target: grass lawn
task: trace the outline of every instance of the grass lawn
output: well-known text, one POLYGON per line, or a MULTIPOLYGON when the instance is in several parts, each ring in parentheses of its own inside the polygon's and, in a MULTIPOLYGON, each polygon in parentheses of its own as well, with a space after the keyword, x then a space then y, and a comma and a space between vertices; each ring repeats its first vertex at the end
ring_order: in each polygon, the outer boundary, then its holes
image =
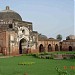
POLYGON ((31 56, 20 56, 16 57, 4 58, 0 58, 0 75, 24 75, 24 73, 27 73, 27 75, 58 75, 57 71, 55 69, 56 66, 58 66, 58 68, 64 71, 67 71, 65 70, 69 71, 67 72, 71 74, 68 75, 75 75, 75 62, 74 64, 75 60, 75 59, 64 60, 60 60, 46 59, 41 59, 35 58, 31 56), (30 65, 19 65, 17 64, 21 62, 36 62, 34 64, 30 65), (67 68, 66 70, 62 67, 67 66, 67 68), (70 66, 74 66, 74 69, 71 69, 70 66))

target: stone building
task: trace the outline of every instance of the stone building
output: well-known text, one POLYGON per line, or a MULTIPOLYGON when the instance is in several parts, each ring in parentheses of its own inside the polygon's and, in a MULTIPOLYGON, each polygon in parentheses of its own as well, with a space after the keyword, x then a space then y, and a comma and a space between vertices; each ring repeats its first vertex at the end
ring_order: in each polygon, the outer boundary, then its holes
POLYGON ((62 50, 65 51, 75 51, 75 36, 74 35, 70 35, 66 37, 66 40, 63 40, 61 45, 62 47, 61 52, 62 50))
POLYGON ((6 9, 0 12, 0 53, 2 53, 6 55, 15 55, 25 53, 33 53, 44 52, 57 51, 61 50, 59 48, 59 40, 58 40, 51 38, 49 39, 45 36, 40 34, 36 31, 33 31, 33 27, 32 22, 23 21, 20 15, 16 12, 12 10, 10 10, 9 6, 6 6, 6 9))
POLYGON ((44 35, 39 34, 38 37, 38 48, 39 52, 45 52, 43 51, 47 52, 56 51, 60 51, 60 46, 59 48, 60 44, 59 46, 59 40, 52 38, 48 38, 44 35))

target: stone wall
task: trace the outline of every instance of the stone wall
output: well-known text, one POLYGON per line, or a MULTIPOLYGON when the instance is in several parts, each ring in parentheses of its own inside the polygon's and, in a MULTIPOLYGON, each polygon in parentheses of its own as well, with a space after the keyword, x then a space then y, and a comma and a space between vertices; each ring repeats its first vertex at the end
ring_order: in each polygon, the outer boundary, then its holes
POLYGON ((41 44, 42 44, 44 48, 44 51, 47 52, 48 52, 48 45, 50 44, 52 48, 51 52, 52 51, 56 51, 55 48, 56 43, 58 46, 58 52, 60 50, 59 47, 59 41, 48 41, 42 40, 44 41, 38 41, 38 51, 41 44))
POLYGON ((65 51, 75 51, 75 42, 73 41, 67 41, 69 42, 63 41, 62 44, 62 50, 65 51))

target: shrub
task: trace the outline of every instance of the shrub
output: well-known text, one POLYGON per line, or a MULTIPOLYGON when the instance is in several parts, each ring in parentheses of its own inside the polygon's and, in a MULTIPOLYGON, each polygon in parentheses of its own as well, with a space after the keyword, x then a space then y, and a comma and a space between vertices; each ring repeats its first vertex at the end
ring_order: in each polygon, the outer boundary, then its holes
POLYGON ((35 57, 38 57, 39 55, 40 54, 36 54, 35 57))
POLYGON ((45 59, 50 59, 51 57, 51 55, 49 55, 45 57, 47 58, 45 59))
POLYGON ((49 59, 51 57, 47 56, 46 59, 49 59))
POLYGON ((65 57, 63 57, 63 59, 68 59, 65 57))
POLYGON ((61 70, 57 67, 56 66, 56 70, 58 74, 59 75, 68 75, 68 72, 67 71, 63 71, 61 70))
POLYGON ((70 59, 75 59, 75 56, 71 56, 70 59))
POLYGON ((50 59, 54 59, 54 55, 52 53, 50 59))
POLYGON ((48 52, 44 52, 44 55, 48 55, 49 53, 48 52))
POLYGON ((49 59, 53 59, 55 58, 51 56, 49 59))
POLYGON ((75 56, 74 54, 74 58, 75 60, 75 56))
POLYGON ((36 62, 22 62, 18 63, 18 65, 31 65, 35 63, 36 62))
POLYGON ((40 53, 40 55, 46 55, 44 53, 40 53))
POLYGON ((37 57, 41 59, 42 58, 40 55, 37 57))
POLYGON ((44 59, 47 57, 44 55, 42 56, 40 57, 44 59))

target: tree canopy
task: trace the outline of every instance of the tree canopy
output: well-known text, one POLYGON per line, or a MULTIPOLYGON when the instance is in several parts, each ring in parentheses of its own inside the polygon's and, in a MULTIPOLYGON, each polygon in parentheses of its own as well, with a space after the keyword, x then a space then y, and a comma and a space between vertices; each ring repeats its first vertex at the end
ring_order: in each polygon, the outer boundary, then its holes
POLYGON ((62 40, 62 36, 63 35, 59 34, 56 36, 56 40, 57 39, 61 41, 62 40))

